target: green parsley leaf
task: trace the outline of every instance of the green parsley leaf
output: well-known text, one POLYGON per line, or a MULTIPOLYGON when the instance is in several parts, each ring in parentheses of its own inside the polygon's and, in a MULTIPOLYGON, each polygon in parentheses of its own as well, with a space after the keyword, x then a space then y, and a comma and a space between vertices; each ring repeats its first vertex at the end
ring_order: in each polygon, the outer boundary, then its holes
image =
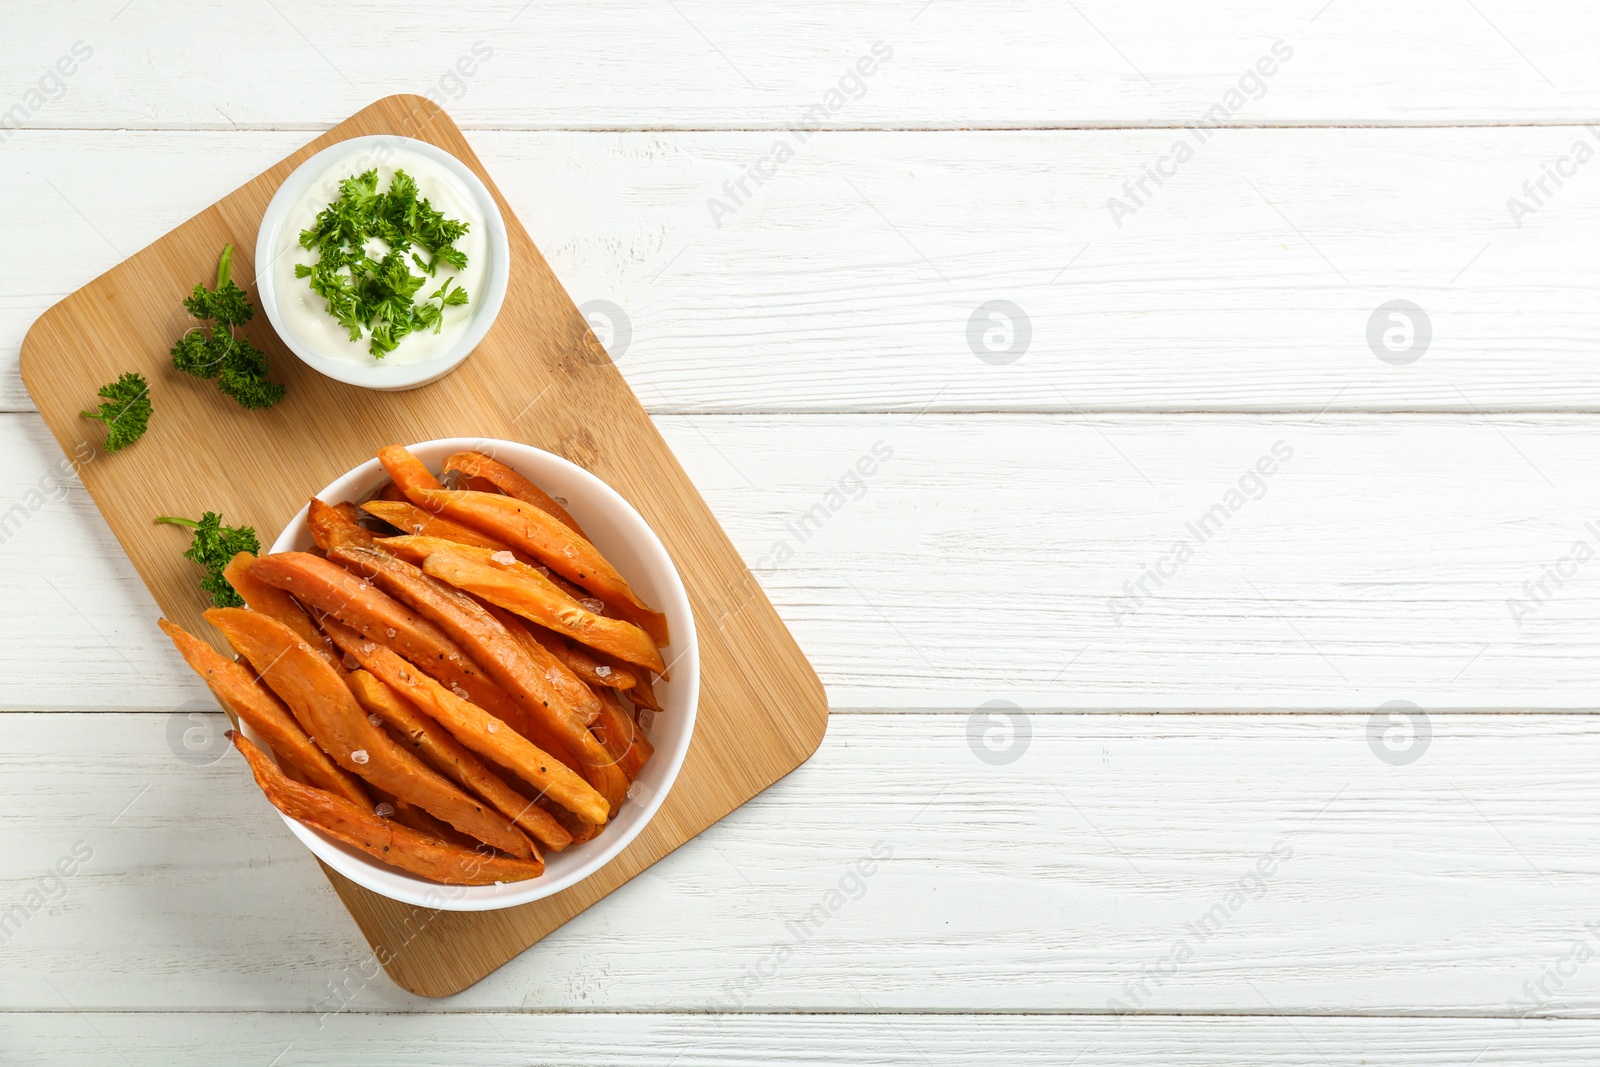
POLYGON ((403 170, 396 170, 387 190, 379 193, 376 168, 340 181, 340 197, 318 214, 311 228, 300 233, 300 244, 320 256, 314 265, 296 264, 295 277, 307 279, 310 289, 324 299, 327 312, 346 329, 352 342, 369 335, 369 352, 377 359, 394 350, 408 334, 430 328, 437 333, 442 327, 444 306, 466 306, 469 294, 458 284, 450 291, 452 279, 425 300, 417 303, 417 295, 427 279, 411 273, 410 263, 431 277, 441 262, 457 271, 466 268, 467 256, 453 244, 468 232, 469 224, 446 217, 420 196, 415 180, 403 170), (388 248, 379 255, 369 248, 374 238, 388 248))
POLYGON ((267 355, 233 331, 249 322, 255 311, 246 292, 230 279, 233 247, 226 244, 219 260, 216 288, 209 290, 199 283, 183 302, 190 314, 203 323, 185 334, 171 350, 172 365, 180 371, 205 380, 218 380, 219 390, 247 409, 258 409, 272 406, 284 398, 285 386, 268 381, 267 355))
POLYGON ((105 446, 107 452, 115 452, 137 440, 145 431, 153 411, 147 380, 139 373, 129 372, 121 375, 116 381, 100 387, 97 394, 102 400, 97 412, 83 411, 79 416, 104 421, 108 431, 105 446))
POLYGON ((430 299, 441 299, 442 306, 455 306, 464 305, 469 301, 466 291, 458 285, 454 291, 449 290, 454 279, 447 279, 442 287, 430 295, 430 299))
POLYGON ((198 520, 165 516, 157 517, 156 522, 183 526, 195 530, 190 546, 183 556, 200 566, 207 572, 198 585, 209 595, 215 607, 238 607, 244 605, 244 601, 223 576, 223 570, 239 551, 259 553, 260 545, 255 530, 249 526, 231 527, 222 525, 220 514, 208 511, 198 520))

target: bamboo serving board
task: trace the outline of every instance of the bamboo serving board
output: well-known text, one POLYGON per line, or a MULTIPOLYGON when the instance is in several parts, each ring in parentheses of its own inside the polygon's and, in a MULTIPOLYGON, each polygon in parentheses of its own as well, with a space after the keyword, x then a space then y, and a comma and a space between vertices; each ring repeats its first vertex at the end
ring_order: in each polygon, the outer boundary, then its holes
MULTIPOLYGON (((152 517, 220 511, 228 522, 253 525, 266 545, 313 493, 384 445, 458 436, 518 440, 557 453, 592 471, 627 498, 657 533, 680 570, 695 614, 703 666, 696 732, 674 789, 651 823, 618 858, 584 882, 553 897, 516 908, 484 913, 433 912, 387 900, 323 868, 388 974, 402 987, 424 996, 446 996, 470 986, 804 762, 820 743, 828 719, 825 695, 817 677, 716 521, 454 123, 432 103, 418 96, 391 96, 368 107, 50 309, 30 330, 21 352, 22 379, 60 446, 79 463, 82 480, 167 618, 226 647, 202 619, 196 567, 181 557, 188 537, 152 517), (482 178, 504 214, 511 251, 511 282, 496 324, 471 358, 443 380, 413 391, 381 393, 346 386, 312 372, 286 350, 259 311, 245 333, 270 356, 274 379, 287 384, 287 399, 265 412, 245 412, 207 383, 171 369, 168 349, 192 324, 180 302, 198 282, 212 283, 222 245, 234 244, 233 278, 252 292, 256 233, 269 199, 297 164, 332 143, 371 133, 426 139, 460 158, 482 178), (146 436, 119 454, 101 454, 102 424, 78 417, 101 385, 132 369, 147 376, 155 412, 146 436)), ((253 788, 241 763, 237 789, 253 788)))

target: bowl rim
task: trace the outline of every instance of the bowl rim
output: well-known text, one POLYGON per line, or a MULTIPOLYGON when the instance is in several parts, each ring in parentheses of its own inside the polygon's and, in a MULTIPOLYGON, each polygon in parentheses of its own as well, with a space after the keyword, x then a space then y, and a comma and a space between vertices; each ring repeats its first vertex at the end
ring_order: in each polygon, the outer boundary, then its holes
POLYGON ((378 390, 410 389, 435 381, 452 371, 475 350, 492 327, 504 303, 510 276, 510 249, 504 217, 484 182, 459 158, 433 143, 400 135, 360 135, 342 140, 322 149, 298 165, 279 186, 266 208, 258 231, 254 256, 256 288, 259 302, 277 337, 298 359, 317 372, 345 384, 378 390), (445 353, 428 360, 408 364, 372 365, 323 356, 304 344, 287 329, 279 310, 279 295, 272 268, 277 257, 273 249, 292 206, 336 156, 349 153, 359 145, 396 145, 430 157, 461 181, 483 215, 490 248, 491 264, 475 314, 468 326, 445 353))
MULTIPOLYGON (((674 785, 693 739, 699 698, 699 648, 692 610, 677 567, 651 527, 624 497, 596 475, 565 458, 524 443, 485 438, 441 438, 405 446, 421 455, 436 450, 500 450, 501 461, 518 470, 516 452, 537 454, 593 490, 636 529, 625 532, 630 541, 658 556, 666 589, 656 589, 659 607, 671 619, 676 653, 670 661, 675 681, 682 676, 687 697, 682 708, 671 708, 670 715, 683 717, 682 741, 670 753, 657 748, 654 759, 664 759, 664 776, 641 806, 642 814, 629 829, 615 833, 597 853, 558 877, 551 878, 548 865, 558 853, 546 854, 547 871, 538 878, 496 886, 450 886, 431 882, 379 862, 279 812, 285 824, 318 859, 365 889, 404 903, 448 911, 486 911, 518 906, 545 898, 580 883, 609 864, 651 823, 674 785)), ((321 499, 353 492, 348 486, 384 479, 380 462, 374 457, 344 473, 315 495, 321 499)), ((310 542, 306 505, 288 521, 267 552, 303 550, 310 542)), ((247 728, 246 737, 258 740, 247 728)), ((606 841, 605 832, 594 840, 606 841)))

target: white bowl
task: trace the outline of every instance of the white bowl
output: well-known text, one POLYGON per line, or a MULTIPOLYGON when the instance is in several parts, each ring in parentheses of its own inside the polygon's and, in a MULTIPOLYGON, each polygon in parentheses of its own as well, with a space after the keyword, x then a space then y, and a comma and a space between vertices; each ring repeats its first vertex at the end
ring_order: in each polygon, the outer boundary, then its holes
POLYGON ((503 302, 509 280, 510 256, 504 221, 495 200, 475 173, 453 155, 427 142, 388 134, 352 138, 330 146, 305 161, 290 174, 270 201, 259 229, 255 254, 255 280, 260 303, 277 336, 303 362, 320 373, 347 384, 378 390, 405 390, 425 385, 446 375, 470 355, 491 328, 503 302), (442 353, 420 362, 394 363, 392 355, 374 365, 321 353, 292 330, 282 310, 282 303, 302 294, 281 292, 275 270, 281 233, 296 205, 318 179, 342 157, 354 155, 358 161, 351 169, 379 164, 399 149, 416 152, 442 165, 483 218, 488 248, 487 270, 469 295, 476 308, 468 325, 442 353))
MULTIPOLYGON (((611 861, 644 829, 670 791, 689 747, 695 721, 699 684, 699 664, 694 622, 685 588, 668 554, 654 533, 628 502, 594 475, 562 458, 521 443, 455 437, 413 445, 409 449, 434 471, 448 455, 465 450, 482 451, 517 470, 562 500, 598 548, 645 601, 666 614, 674 641, 662 651, 672 677, 654 686, 663 709, 645 732, 655 749, 624 804, 595 839, 545 855, 546 873, 533 880, 485 886, 444 886, 375 861, 366 854, 283 816, 291 831, 325 864, 368 890, 405 903, 449 911, 482 911, 510 907, 541 899, 575 885, 611 861)), ((378 461, 372 458, 315 494, 326 503, 367 500, 388 478, 378 461)), ((313 544, 303 508, 270 546, 272 552, 308 550, 313 544)), ((259 738, 246 728, 245 735, 259 744, 259 738)))

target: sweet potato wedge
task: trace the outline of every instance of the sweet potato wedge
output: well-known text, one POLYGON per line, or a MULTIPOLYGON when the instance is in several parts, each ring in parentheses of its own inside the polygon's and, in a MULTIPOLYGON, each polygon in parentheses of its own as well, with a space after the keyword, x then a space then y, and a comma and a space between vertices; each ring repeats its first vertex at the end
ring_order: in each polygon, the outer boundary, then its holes
POLYGON ((603 688, 597 692, 603 708, 601 716, 592 729, 625 775, 631 780, 635 778, 653 753, 653 747, 613 691, 603 688))
POLYGON ((573 837, 574 843, 582 843, 592 839, 604 830, 604 825, 590 822, 552 803, 547 798, 540 801, 541 806, 546 807, 551 813, 573 837))
POLYGON ((582 681, 591 687, 603 687, 619 690, 630 690, 638 683, 640 671, 631 670, 619 661, 585 648, 569 638, 532 624, 525 623, 534 639, 559 660, 582 681))
POLYGON ((536 878, 545 872, 542 860, 498 856, 486 849, 479 851, 445 843, 385 819, 334 794, 297 783, 283 776, 263 753, 234 730, 229 735, 248 762, 257 783, 270 802, 284 814, 356 848, 385 863, 444 884, 483 885, 536 878))
POLYGON ((611 808, 607 800, 574 771, 480 707, 454 694, 387 647, 364 639, 349 628, 334 622, 328 624, 329 634, 340 647, 355 657, 366 671, 416 705, 471 750, 506 769, 569 810, 596 823, 605 822, 611 808))
POLYGON ((658 673, 666 668, 659 650, 646 632, 629 622, 607 618, 594 613, 567 597, 536 569, 517 562, 506 563, 495 559, 486 550, 454 545, 428 555, 422 569, 431 576, 524 617, 545 628, 630 663, 658 673))
MULTIPOLYGON (((586 536, 578 523, 562 505, 536 484, 515 470, 493 458, 478 452, 464 451, 449 456, 442 465, 442 471, 457 471, 473 482, 486 481, 502 493, 531 504, 555 518, 580 535, 586 536)), ((476 489, 478 485, 474 484, 467 488, 476 489)))
POLYGON ((455 487, 468 490, 496 494, 503 494, 502 490, 492 482, 485 478, 462 475, 458 477, 455 487))
POLYGON ((501 624, 538 667, 546 672, 550 679, 579 710, 581 719, 591 726, 600 713, 600 705, 589 685, 558 656, 536 638, 525 620, 514 614, 485 601, 478 602, 501 624))
POLYGON ((374 543, 386 551, 407 562, 420 567, 428 556, 436 552, 447 551, 456 548, 468 549, 472 558, 487 558, 497 552, 505 552, 514 559, 522 560, 528 557, 507 548, 496 549, 488 545, 476 545, 469 542, 425 533, 375 537, 374 543))
POLYGON ((352 502, 329 504, 314 496, 308 503, 307 526, 318 549, 326 551, 332 540, 341 536, 354 527, 370 538, 371 534, 359 526, 359 511, 352 502))
POLYGON ((329 504, 317 498, 313 498, 308 502, 307 515, 307 525, 318 548, 325 552, 336 544, 351 540, 366 544, 372 543, 373 534, 360 524, 360 511, 351 503, 329 504))
POLYGON ((571 835, 548 813, 517 792, 447 731, 421 714, 414 705, 364 670, 357 670, 346 677, 347 684, 368 713, 379 717, 393 736, 403 744, 408 745, 429 765, 485 800, 551 849, 559 850, 571 843, 571 835))
POLYGON ((373 812, 381 818, 391 818, 401 825, 441 841, 462 845, 469 848, 476 846, 478 842, 430 815, 422 808, 373 787, 368 782, 368 788, 374 799, 373 812), (382 803, 389 806, 388 814, 383 813, 382 803))
POLYGON ((425 665, 428 672, 450 687, 461 689, 474 702, 500 717, 516 720, 521 711, 487 674, 448 635, 404 605, 338 565, 308 553, 281 553, 262 557, 250 566, 250 573, 271 585, 289 592, 313 611, 340 620, 370 639, 387 643, 412 662, 425 665))
POLYGON ((557 656, 534 637, 524 620, 516 615, 494 605, 471 598, 477 603, 510 634, 517 645, 567 702, 577 710, 579 722, 590 726, 600 713, 599 702, 588 685, 557 656))
MULTIPOLYGON (((595 597, 588 591, 578 586, 534 561, 536 570, 549 579, 552 584, 575 602, 582 605, 594 613, 608 618, 629 621, 627 615, 616 607, 595 597)), ((518 555, 519 561, 527 561, 523 555, 518 555)))
POLYGON ((356 779, 339 768, 311 739, 278 698, 258 682, 245 668, 217 652, 209 645, 163 618, 158 623, 188 664, 201 678, 222 704, 263 739, 279 760, 293 767, 311 784, 334 793, 358 805, 370 804, 367 793, 356 779))
POLYGON ((415 503, 422 503, 415 499, 414 493, 422 490, 443 488, 441 484, 425 465, 404 447, 399 445, 388 445, 378 450, 377 457, 392 481, 408 499, 415 503))
POLYGON ((252 553, 243 551, 236 554, 223 571, 224 577, 245 602, 250 609, 267 615, 286 625, 315 649, 324 652, 330 663, 338 667, 340 658, 332 643, 291 595, 251 575, 248 567, 258 558, 252 553))
POLYGON ((653 712, 660 712, 662 708, 654 693, 651 681, 647 679, 641 679, 639 684, 628 690, 627 697, 639 708, 647 709, 653 712))
POLYGON ((282 624, 255 612, 236 608, 210 609, 204 617, 220 630, 286 704, 304 728, 340 767, 390 794, 413 803, 456 828, 504 852, 527 858, 535 855, 531 845, 517 828, 423 764, 417 757, 394 741, 381 727, 373 725, 340 676, 313 649, 282 624))
POLYGON ((618 572, 589 541, 547 513, 513 497, 421 487, 407 490, 409 497, 423 507, 487 533, 532 556, 558 574, 592 592, 645 629, 659 646, 671 643, 666 618, 643 602, 618 572))
MULTIPOLYGON (((506 551, 514 561, 529 565, 546 579, 572 603, 581 604, 586 600, 591 602, 586 607, 593 611, 593 604, 599 604, 602 610, 593 613, 620 620, 619 614, 591 596, 588 592, 549 570, 526 554, 459 524, 451 523, 456 529, 467 530, 472 536, 448 536, 444 533, 401 534, 375 537, 375 542, 399 558, 418 566, 433 552, 447 549, 454 545, 471 548, 482 548, 491 553, 506 551)), ((428 514, 419 507, 418 512, 428 514)))
POLYGON ((466 526, 438 516, 408 501, 401 503, 382 500, 371 500, 361 504, 363 510, 389 524, 404 534, 433 537, 496 551, 510 550, 505 543, 466 526))

